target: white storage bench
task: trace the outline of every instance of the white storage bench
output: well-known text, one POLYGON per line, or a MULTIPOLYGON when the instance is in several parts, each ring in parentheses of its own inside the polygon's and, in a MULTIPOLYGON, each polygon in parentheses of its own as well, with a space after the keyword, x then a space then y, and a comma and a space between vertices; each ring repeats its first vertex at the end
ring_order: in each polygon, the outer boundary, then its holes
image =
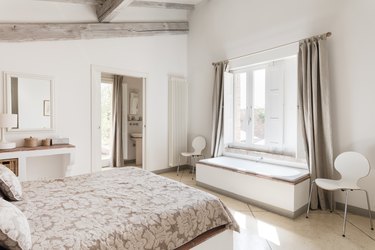
POLYGON ((257 206, 288 217, 294 218, 305 212, 308 200, 309 186, 310 181, 308 170, 248 160, 229 157, 219 157, 217 158, 206 159, 199 161, 196 165, 196 177, 197 185, 232 197, 257 206))

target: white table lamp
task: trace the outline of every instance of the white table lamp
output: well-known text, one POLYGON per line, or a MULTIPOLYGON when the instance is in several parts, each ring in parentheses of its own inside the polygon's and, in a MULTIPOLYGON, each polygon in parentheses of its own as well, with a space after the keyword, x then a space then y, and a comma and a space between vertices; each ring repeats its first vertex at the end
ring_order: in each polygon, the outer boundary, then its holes
POLYGON ((0 144, 0 149, 11 149, 16 147, 16 144, 11 142, 7 142, 5 138, 5 132, 6 128, 10 128, 17 127, 17 115, 15 114, 4 114, 0 113, 0 127, 1 131, 0 144))

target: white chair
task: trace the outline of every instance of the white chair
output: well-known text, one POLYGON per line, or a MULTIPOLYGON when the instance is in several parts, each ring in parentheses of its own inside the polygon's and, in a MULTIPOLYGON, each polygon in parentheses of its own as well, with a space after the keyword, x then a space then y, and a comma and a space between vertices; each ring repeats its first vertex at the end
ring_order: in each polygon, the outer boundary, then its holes
POLYGON ((203 157, 202 151, 204 150, 206 146, 206 142, 205 138, 201 136, 198 136, 194 138, 192 142, 192 146, 194 150, 194 152, 181 152, 179 159, 179 164, 177 168, 177 176, 179 173, 181 160, 181 156, 185 157, 189 157, 191 158, 192 172, 192 180, 194 177, 194 173, 195 165, 198 159, 203 157))
MULTIPOLYGON (((362 178, 368 176, 370 170, 370 166, 368 160, 362 155, 356 152, 344 152, 338 156, 335 160, 334 165, 335 169, 339 172, 341 176, 341 180, 335 180, 318 178, 311 183, 311 188, 309 196, 306 218, 308 218, 311 199, 311 195, 314 183, 321 188, 332 192, 336 190, 346 191, 345 208, 343 227, 343 237, 345 237, 346 224, 347 216, 347 209, 348 197, 349 191, 359 190, 365 192, 367 200, 368 210, 371 230, 373 230, 373 224, 372 219, 369 199, 368 192, 365 190, 360 188, 357 183, 362 178)), ((332 209, 332 203, 331 206, 332 209)))

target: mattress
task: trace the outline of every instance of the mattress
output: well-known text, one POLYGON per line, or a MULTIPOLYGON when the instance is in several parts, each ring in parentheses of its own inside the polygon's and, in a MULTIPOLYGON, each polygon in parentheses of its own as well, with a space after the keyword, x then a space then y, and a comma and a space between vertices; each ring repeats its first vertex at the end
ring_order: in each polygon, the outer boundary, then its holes
POLYGON ((41 181, 23 182, 24 200, 14 203, 26 216, 30 225, 33 245, 33 249, 175 249, 184 245, 208 231, 225 226, 226 229, 238 230, 238 226, 227 208, 217 197, 175 181, 154 174, 137 168, 123 168, 103 172, 47 181, 41 181))

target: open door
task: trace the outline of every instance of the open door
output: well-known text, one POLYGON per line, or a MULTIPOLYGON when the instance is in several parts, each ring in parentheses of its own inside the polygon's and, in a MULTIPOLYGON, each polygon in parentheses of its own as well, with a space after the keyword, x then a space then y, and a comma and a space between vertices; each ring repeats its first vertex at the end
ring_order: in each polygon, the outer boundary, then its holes
MULTIPOLYGON (((143 99, 142 118, 139 120, 143 120, 141 129, 142 131, 142 168, 146 170, 146 163, 147 159, 146 154, 146 85, 146 74, 137 73, 128 71, 98 66, 92 66, 91 73, 91 102, 91 171, 96 172, 101 171, 103 166, 102 155, 102 107, 101 97, 102 91, 102 74, 121 75, 134 78, 138 78, 142 80, 142 95, 143 99)), ((129 133, 128 128, 125 124, 129 124, 129 100, 128 96, 129 92, 128 86, 125 82, 123 85, 123 106, 124 104, 123 113, 123 125, 124 155, 124 161, 126 160, 128 153, 128 147, 129 133)), ((134 124, 134 117, 131 117, 134 124)), ((139 121, 137 117, 136 117, 135 121, 139 121)))

